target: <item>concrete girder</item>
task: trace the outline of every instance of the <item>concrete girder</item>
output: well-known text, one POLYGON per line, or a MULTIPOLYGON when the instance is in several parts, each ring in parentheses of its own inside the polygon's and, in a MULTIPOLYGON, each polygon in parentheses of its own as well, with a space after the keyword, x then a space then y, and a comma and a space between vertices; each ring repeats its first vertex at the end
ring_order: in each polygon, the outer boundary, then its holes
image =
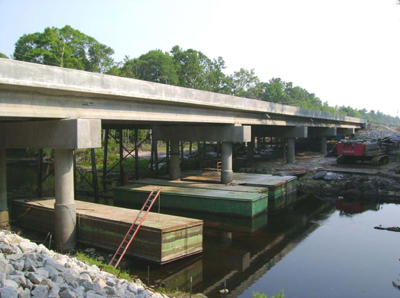
POLYGON ((153 127, 153 133, 154 137, 158 140, 166 140, 173 141, 171 140, 184 141, 209 141, 232 142, 247 142, 251 141, 251 126, 236 126, 230 125, 228 126, 157 126, 153 127))
POLYGON ((337 128, 316 127, 315 127, 308 127, 308 136, 311 137, 332 137, 337 135, 337 128))
POLYGON ((89 148, 97 148, 101 147, 101 121, 97 119, 67 119, 63 120, 41 121, 5 123, 0 124, 0 148, 51 148, 55 149, 60 148, 68 149, 89 148))
POLYGON ((338 126, 337 130, 337 134, 350 135, 355 133, 355 129, 353 128, 339 128, 338 126))
POLYGON ((308 136, 308 128, 303 126, 297 127, 293 127, 289 126, 285 127, 275 126, 252 126, 252 135, 258 137, 270 137, 293 138, 307 138, 308 136))
POLYGON ((263 101, 162 84, 56 67, 5 59, 0 59, 0 117, 61 118, 89 118, 140 121, 191 122, 208 123, 226 123, 284 125, 299 125, 306 122, 315 123, 322 126, 333 126, 339 124, 361 127, 366 121, 361 119, 305 109, 263 101))

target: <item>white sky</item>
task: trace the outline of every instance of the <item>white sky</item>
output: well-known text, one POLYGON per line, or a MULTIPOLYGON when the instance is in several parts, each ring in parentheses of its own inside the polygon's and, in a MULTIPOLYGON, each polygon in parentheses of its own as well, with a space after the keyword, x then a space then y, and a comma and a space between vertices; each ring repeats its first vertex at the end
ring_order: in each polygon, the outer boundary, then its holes
POLYGON ((400 62, 400 5, 396 5, 396 0, 271 0, 257 1, 187 0, 97 1, 91 0, 69 1, 0 0, 0 52, 9 55, 13 54, 15 42, 24 34, 43 31, 48 26, 62 27, 67 24, 109 46, 115 50, 114 60, 121 62, 126 54, 133 58, 154 49, 169 51, 175 44, 185 49, 190 48, 201 51, 210 58, 223 57, 228 67, 226 73, 232 73, 242 67, 248 69, 254 68, 261 81, 268 81, 275 76, 306 89, 331 105, 342 105, 377 110, 396 117, 400 106, 399 70, 400 62))

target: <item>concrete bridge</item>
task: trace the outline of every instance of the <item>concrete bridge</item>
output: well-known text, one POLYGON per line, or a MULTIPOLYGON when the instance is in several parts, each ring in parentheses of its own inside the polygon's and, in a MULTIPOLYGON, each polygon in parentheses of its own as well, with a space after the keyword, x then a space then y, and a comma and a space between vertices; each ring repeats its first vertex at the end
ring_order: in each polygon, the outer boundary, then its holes
POLYGON ((222 141, 222 162, 221 183, 228 183, 232 181, 232 142, 248 142, 249 152, 253 152, 254 138, 262 136, 288 138, 288 162, 294 162, 295 138, 320 137, 322 144, 321 152, 326 152, 326 138, 338 134, 351 134, 356 129, 364 128, 366 124, 365 120, 255 100, 185 88, 81 71, 10 60, 0 58, 0 224, 8 221, 5 166, 5 148, 53 148, 55 159, 55 183, 56 201, 55 208, 56 242, 66 250, 72 248, 75 242, 74 230, 75 224, 75 209, 73 185, 73 158, 74 150, 80 148, 101 148, 101 127, 129 127, 152 128, 156 139, 171 141, 170 179, 180 179, 179 141, 222 141))

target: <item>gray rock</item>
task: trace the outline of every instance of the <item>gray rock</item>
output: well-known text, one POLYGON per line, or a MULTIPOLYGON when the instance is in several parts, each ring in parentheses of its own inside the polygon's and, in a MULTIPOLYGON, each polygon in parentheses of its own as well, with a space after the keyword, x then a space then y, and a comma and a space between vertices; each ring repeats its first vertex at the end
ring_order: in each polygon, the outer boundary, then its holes
POLYGON ((31 296, 30 290, 26 288, 25 289, 19 292, 18 294, 18 298, 30 298, 31 296))
POLYGON ((11 261, 15 261, 19 260, 23 258, 23 254, 13 254, 9 255, 6 255, 6 259, 11 261))
POLYGON ((116 284, 116 280, 109 278, 106 279, 106 284, 109 286, 114 287, 116 284))
POLYGON ((106 285, 103 289, 107 295, 115 295, 117 293, 114 287, 107 286, 106 285))
POLYGON ((83 280, 80 284, 81 286, 85 288, 86 291, 93 290, 93 284, 90 282, 86 280, 83 280))
POLYGON ((18 293, 17 289, 16 289, 12 287, 2 287, 0 290, 0 297, 3 298, 18 298, 18 293))
POLYGON ((55 287, 55 285, 50 279, 46 278, 45 277, 41 283, 43 285, 47 285, 50 289, 55 287))
POLYGON ((96 279, 93 284, 93 290, 95 293, 103 295, 104 293, 103 287, 104 288, 106 286, 105 282, 101 279, 96 279))
POLYGON ((341 179, 341 176, 335 173, 329 172, 324 176, 324 180, 329 181, 333 180, 337 180, 341 179))
POLYGON ((80 286, 79 286, 76 288, 72 290, 76 293, 77 297, 83 297, 85 295, 85 291, 86 292, 84 287, 80 286))
POLYGON ((84 252, 92 254, 95 253, 96 249, 95 251, 95 248, 88 248, 84 250, 86 251, 84 252))
POLYGON ((322 178, 329 172, 325 171, 320 171, 314 175, 313 178, 313 179, 317 180, 322 178))
POLYGON ((25 261, 23 260, 17 260, 19 261, 15 261, 13 264, 14 268, 17 270, 22 271, 24 268, 25 261))
POLYGON ((138 295, 138 286, 136 284, 132 283, 130 283, 129 285, 128 283, 127 290, 130 292, 136 295, 137 293, 138 295))
POLYGON ((38 268, 35 271, 36 274, 38 274, 44 278, 48 278, 49 276, 49 272, 45 269, 42 267, 38 268))
POLYGON ((38 274, 31 272, 27 272, 25 276, 34 284, 40 284, 42 282, 43 278, 43 277, 38 274))
POLYGON ((46 270, 48 271, 48 276, 50 279, 54 279, 53 278, 58 276, 59 272, 59 271, 53 268, 54 267, 46 266, 45 269, 46 270))
POLYGON ((34 289, 31 292, 31 293, 33 297, 37 297, 44 298, 48 296, 48 292, 49 290, 48 286, 42 285, 36 285, 34 289))
POLYGON ((65 290, 59 293, 60 297, 63 298, 75 298, 77 297, 76 293, 70 290, 70 289, 66 289, 68 290, 65 290))
POLYGON ((28 279, 26 279, 26 284, 25 288, 27 288, 31 290, 33 287, 33 283, 28 279))
POLYGON ((20 286, 26 287, 26 279, 24 275, 22 274, 17 274, 15 275, 9 275, 9 279, 15 282, 20 286))
POLYGON ((93 291, 88 291, 86 294, 86 298, 104 298, 104 296, 97 294, 93 291))
POLYGON ((68 284, 70 286, 74 288, 77 288, 79 286, 78 282, 74 279, 75 280, 71 280, 68 284))
POLYGON ((8 276, 4 273, 4 272, 0 272, 0 282, 8 276))
POLYGON ((37 263, 37 262, 29 257, 28 256, 25 260, 24 266, 24 270, 27 271, 34 271, 36 268, 38 264, 37 263))
POLYGON ((2 251, 2 253, 6 255, 11 254, 16 254, 18 252, 13 246, 2 243, 0 245, 0 251, 2 251))
POLYGON ((81 273, 79 276, 78 280, 80 281, 80 282, 85 280, 91 283, 92 283, 93 280, 92 279, 89 274, 85 273, 81 273))
POLYGON ((35 261, 37 259, 37 255, 34 253, 27 253, 26 256, 27 259, 30 259, 35 261))
POLYGON ((19 286, 15 281, 7 279, 3 279, 1 282, 1 287, 12 287, 16 289, 18 289, 19 286))
POLYGON ((56 287, 51 288, 48 294, 48 297, 51 298, 59 298, 59 294, 60 288, 58 286, 54 286, 56 287))
POLYGON ((37 244, 26 240, 22 240, 18 245, 21 250, 24 253, 28 253, 37 250, 38 247, 37 244))

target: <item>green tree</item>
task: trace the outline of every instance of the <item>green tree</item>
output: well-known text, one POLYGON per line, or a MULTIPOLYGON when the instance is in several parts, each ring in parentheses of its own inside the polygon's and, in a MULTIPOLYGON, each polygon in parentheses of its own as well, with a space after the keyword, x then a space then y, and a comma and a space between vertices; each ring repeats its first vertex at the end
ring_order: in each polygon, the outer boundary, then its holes
POLYGON ((7 59, 10 58, 6 55, 0 52, 0 58, 5 58, 7 59))
POLYGON ((114 62, 111 56, 115 52, 109 47, 100 43, 92 37, 85 34, 67 25, 61 29, 54 27, 46 27, 43 33, 38 32, 24 35, 16 42, 14 54, 15 59, 30 62, 83 70, 94 72, 105 72, 112 67, 114 62))
POLYGON ((163 52, 160 50, 152 50, 147 53, 142 55, 138 58, 133 59, 129 59, 129 57, 125 57, 124 63, 120 70, 121 71, 120 75, 126 77, 135 78, 143 80, 166 84, 177 85, 179 81, 178 78, 177 69, 172 57, 168 52, 163 52))
POLYGON ((260 94, 259 89, 261 87, 259 78, 255 74, 254 69, 247 70, 242 67, 239 71, 235 71, 231 78, 233 86, 232 91, 232 95, 241 97, 258 98, 260 94))

